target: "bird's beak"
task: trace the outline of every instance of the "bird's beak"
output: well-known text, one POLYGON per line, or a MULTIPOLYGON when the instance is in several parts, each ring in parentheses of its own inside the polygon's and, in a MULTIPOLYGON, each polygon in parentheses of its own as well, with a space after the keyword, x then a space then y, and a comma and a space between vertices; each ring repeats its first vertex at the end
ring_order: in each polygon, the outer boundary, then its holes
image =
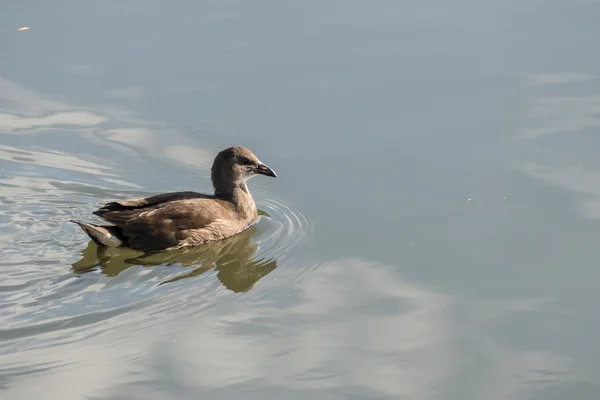
POLYGON ((260 174, 272 177, 276 177, 277 176, 276 174, 271 168, 259 161, 257 169, 257 174, 260 174))

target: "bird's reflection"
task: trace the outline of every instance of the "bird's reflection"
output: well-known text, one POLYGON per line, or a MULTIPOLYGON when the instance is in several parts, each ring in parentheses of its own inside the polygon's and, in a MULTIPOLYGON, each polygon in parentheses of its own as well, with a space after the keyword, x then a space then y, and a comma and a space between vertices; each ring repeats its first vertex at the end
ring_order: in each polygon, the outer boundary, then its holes
POLYGON ((125 248, 114 248, 100 247, 90 241, 87 248, 82 251, 82 258, 72 265, 74 272, 79 274, 89 272, 100 266, 103 274, 113 277, 130 267, 136 265, 150 266, 179 264, 188 267, 197 267, 189 272, 163 282, 160 284, 172 283, 179 280, 198 276, 214 268, 217 272, 217 277, 224 286, 234 292, 246 292, 253 288, 255 283, 275 269, 277 265, 277 260, 270 258, 255 258, 259 245, 250 241, 257 228, 253 227, 231 238, 199 247, 186 249, 165 251, 153 253, 145 253, 125 248))

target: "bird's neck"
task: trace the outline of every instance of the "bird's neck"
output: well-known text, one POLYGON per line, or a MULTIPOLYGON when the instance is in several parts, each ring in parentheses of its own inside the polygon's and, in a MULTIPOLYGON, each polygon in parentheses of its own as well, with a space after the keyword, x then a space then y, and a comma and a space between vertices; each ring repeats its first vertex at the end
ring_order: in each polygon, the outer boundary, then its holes
POLYGON ((254 218, 257 214, 256 206, 253 197, 249 191, 245 181, 240 181, 227 185, 220 186, 215 184, 215 197, 231 202, 242 216, 249 219, 254 218))

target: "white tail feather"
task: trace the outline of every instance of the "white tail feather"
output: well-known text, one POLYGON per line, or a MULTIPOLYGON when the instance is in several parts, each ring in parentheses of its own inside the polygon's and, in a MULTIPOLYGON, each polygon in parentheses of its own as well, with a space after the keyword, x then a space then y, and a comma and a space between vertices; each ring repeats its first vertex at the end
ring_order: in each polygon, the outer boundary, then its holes
POLYGON ((107 229, 103 227, 80 221, 73 220, 71 221, 79 225, 86 234, 95 242, 102 245, 109 247, 116 247, 120 246, 124 242, 116 236, 107 229))

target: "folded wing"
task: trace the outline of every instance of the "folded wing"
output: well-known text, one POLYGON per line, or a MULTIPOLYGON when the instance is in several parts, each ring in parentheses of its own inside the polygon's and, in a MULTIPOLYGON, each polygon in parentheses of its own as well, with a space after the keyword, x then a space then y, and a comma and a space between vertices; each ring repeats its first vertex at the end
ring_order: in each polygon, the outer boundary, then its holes
POLYGON ((144 251, 167 248, 176 246, 199 230, 204 228, 209 229, 211 224, 225 217, 231 217, 232 210, 226 203, 212 200, 212 196, 205 195, 193 192, 174 192, 141 199, 137 199, 108 203, 94 213, 112 224, 120 230, 121 237, 125 239, 129 247, 144 251))

